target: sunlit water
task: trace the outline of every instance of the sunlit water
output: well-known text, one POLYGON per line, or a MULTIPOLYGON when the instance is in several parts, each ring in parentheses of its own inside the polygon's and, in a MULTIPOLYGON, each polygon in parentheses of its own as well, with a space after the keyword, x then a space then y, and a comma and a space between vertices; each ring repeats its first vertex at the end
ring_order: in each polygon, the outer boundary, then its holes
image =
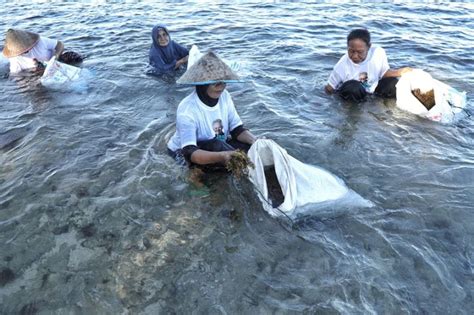
POLYGON ((474 307, 474 196, 474 126, 471 116, 453 125, 440 125, 398 110, 392 100, 371 99, 359 105, 346 104, 322 91, 330 71, 345 50, 345 36, 352 27, 365 26, 371 30, 374 43, 385 47, 392 67, 409 66, 425 69, 436 78, 468 93, 469 108, 474 90, 474 6, 469 3, 417 4, 308 4, 298 3, 217 5, 212 3, 174 4, 45 4, 2 4, 1 31, 11 26, 30 30, 65 41, 66 47, 88 55, 83 65, 94 75, 86 92, 55 92, 40 86, 38 76, 11 78, 4 58, 0 66, 0 313, 83 313, 201 313, 205 314, 260 313, 290 313, 367 314, 372 313, 471 314, 474 307), (202 188, 188 182, 188 170, 177 167, 165 151, 167 138, 173 133, 177 105, 192 89, 174 84, 176 77, 158 78, 145 75, 152 25, 167 22, 173 38, 185 45, 197 44, 202 50, 213 49, 226 59, 239 61, 248 75, 248 83, 228 86, 243 121, 255 134, 270 137, 303 162, 323 167, 343 179, 349 187, 376 205, 371 208, 343 206, 311 212, 295 223, 274 219, 265 213, 251 184, 224 174, 209 175, 202 188))

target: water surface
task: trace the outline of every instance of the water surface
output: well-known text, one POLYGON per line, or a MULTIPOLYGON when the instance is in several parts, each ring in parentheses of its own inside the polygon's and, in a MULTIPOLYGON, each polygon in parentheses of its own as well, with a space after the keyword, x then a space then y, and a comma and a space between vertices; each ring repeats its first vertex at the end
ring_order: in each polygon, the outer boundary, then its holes
POLYGON ((474 165, 472 117, 451 125, 440 125, 398 110, 392 100, 371 99, 354 106, 322 92, 328 75, 345 48, 345 37, 351 28, 365 26, 371 30, 374 43, 385 47, 391 67, 411 66, 424 69, 438 79, 468 93, 468 105, 474 91, 474 7, 471 3, 393 4, 348 4, 264 3, 221 5, 212 2, 186 3, 54 4, 48 3, 3 4, 1 29, 14 26, 63 40, 67 47, 88 55, 83 66, 95 74, 86 93, 50 91, 40 85, 38 76, 10 77, 4 58, 0 63, 0 313, 143 313, 302 313, 345 314, 391 313, 470 314, 474 308, 474 226, 473 211, 474 165), (207 176, 204 188, 190 184, 188 170, 177 167, 166 154, 166 140, 173 133, 177 104, 192 90, 175 84, 176 77, 157 78, 145 75, 152 26, 167 22, 172 38, 185 45, 197 44, 202 50, 213 49, 224 58, 239 61, 248 75, 248 83, 228 86, 243 121, 254 133, 273 139, 301 161, 327 169, 344 180, 349 187, 376 205, 370 209, 344 206, 311 212, 296 223, 273 219, 265 213, 250 183, 220 174, 207 176))

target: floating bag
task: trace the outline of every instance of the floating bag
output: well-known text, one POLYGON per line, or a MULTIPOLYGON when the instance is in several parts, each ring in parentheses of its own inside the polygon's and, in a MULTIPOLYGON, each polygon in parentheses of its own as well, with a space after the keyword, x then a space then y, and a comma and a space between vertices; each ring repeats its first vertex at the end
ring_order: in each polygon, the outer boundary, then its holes
POLYGON ((464 116, 464 108, 466 105, 466 92, 460 92, 449 86, 431 77, 431 75, 419 69, 406 73, 402 76, 397 84, 396 89, 397 106, 401 109, 426 118, 443 123, 451 123, 464 116), (432 89, 434 92, 435 105, 429 110, 413 95, 413 91, 418 89, 422 93, 426 93, 432 89))
POLYGON ((50 87, 59 87, 72 82, 79 80, 81 71, 83 69, 76 67, 56 61, 56 57, 53 57, 47 64, 46 68, 43 75, 41 79, 41 83, 45 86, 50 87))
POLYGON ((273 216, 285 215, 290 216, 295 213, 295 209, 310 203, 320 203, 341 198, 347 195, 350 191, 346 186, 342 180, 327 171, 317 167, 305 164, 290 156, 287 151, 271 140, 267 139, 258 139, 251 147, 248 153, 249 158, 254 164, 254 168, 249 168, 249 178, 259 193, 259 197, 265 210, 273 216), (281 204, 274 207, 271 200, 266 178, 265 169, 272 165, 284 198, 281 204))
POLYGON ((205 54, 201 53, 196 45, 192 45, 191 50, 190 48, 189 55, 187 65, 188 70, 199 58, 200 58, 205 54))

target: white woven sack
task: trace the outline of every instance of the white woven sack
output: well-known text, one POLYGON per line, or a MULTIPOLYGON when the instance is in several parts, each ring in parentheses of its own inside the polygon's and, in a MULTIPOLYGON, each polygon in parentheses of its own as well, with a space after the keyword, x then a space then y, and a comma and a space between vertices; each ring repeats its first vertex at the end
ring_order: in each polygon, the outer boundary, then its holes
POLYGON ((400 79, 396 87, 397 106, 401 109, 431 120, 446 123, 451 123, 455 121, 457 115, 461 113, 466 105, 466 92, 460 92, 449 86, 431 77, 431 75, 420 69, 416 69, 404 74, 400 79), (429 111, 426 108, 411 92, 415 89, 420 89, 420 92, 424 93, 432 89, 434 90, 435 104, 429 111))
POLYGON ((256 168, 249 168, 249 178, 259 193, 259 197, 265 210, 273 216, 278 216, 283 214, 291 216, 296 208, 303 206, 310 203, 319 203, 337 199, 346 195, 349 191, 343 181, 325 170, 318 167, 305 164, 290 156, 287 151, 271 140, 267 139, 259 139, 253 144, 248 153, 249 158, 254 164, 256 168), (277 208, 273 208, 269 198, 267 185, 265 176, 264 167, 274 165, 276 175, 284 196, 284 202, 277 208))

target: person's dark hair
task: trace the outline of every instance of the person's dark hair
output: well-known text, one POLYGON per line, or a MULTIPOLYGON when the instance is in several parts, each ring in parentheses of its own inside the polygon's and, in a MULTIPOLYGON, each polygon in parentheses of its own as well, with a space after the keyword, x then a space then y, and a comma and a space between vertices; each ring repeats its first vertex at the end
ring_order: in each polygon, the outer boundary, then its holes
POLYGON ((347 44, 349 44, 349 40, 350 41, 354 39, 359 39, 363 41, 368 45, 366 46, 370 46, 370 40, 371 40, 369 31, 366 29, 355 29, 351 31, 347 37, 347 44))

